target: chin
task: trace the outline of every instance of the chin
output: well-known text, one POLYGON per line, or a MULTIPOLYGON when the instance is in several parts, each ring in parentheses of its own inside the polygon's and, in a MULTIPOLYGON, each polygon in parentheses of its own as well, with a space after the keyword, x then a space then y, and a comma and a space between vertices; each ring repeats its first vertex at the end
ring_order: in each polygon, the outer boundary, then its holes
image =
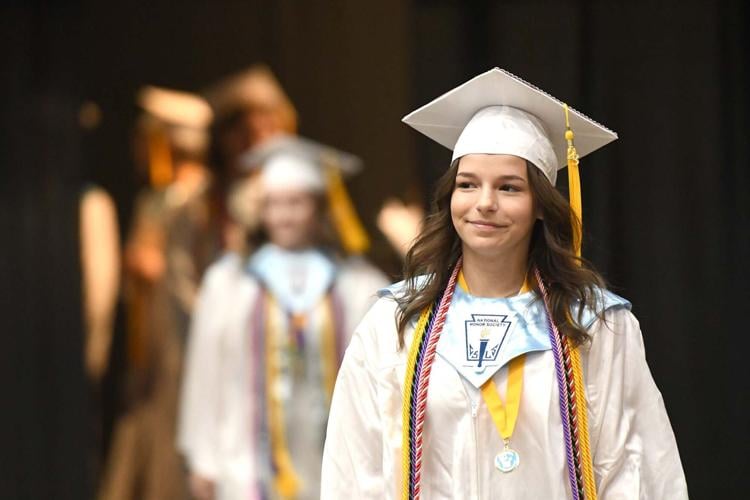
POLYGON ((495 241, 472 241, 464 243, 465 248, 478 255, 489 257, 502 254, 506 246, 495 241))
POLYGON ((486 236, 468 235, 466 239, 461 238, 465 249, 477 255, 488 257, 500 256, 505 254, 514 253, 520 248, 524 246, 528 249, 528 242, 525 242, 524 238, 518 238, 517 235, 506 234, 500 235, 486 236))

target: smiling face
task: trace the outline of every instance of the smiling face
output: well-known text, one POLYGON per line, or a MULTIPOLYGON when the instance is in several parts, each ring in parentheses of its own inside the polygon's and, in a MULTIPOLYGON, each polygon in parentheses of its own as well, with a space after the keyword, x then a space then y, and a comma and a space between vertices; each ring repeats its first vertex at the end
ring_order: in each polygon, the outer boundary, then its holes
POLYGON ((537 217, 527 171, 526 160, 510 155, 469 154, 460 159, 451 201, 451 219, 462 244, 464 254, 470 253, 482 258, 495 258, 528 253, 533 226, 537 217))

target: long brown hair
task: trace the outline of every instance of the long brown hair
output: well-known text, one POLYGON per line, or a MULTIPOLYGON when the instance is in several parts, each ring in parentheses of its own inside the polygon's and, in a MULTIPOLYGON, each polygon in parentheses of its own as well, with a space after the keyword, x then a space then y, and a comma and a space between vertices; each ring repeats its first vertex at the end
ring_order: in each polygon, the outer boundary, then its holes
MULTIPOLYGON (((604 287, 604 280, 587 261, 576 256, 573 251, 574 227, 581 227, 565 197, 547 180, 539 169, 527 161, 527 173, 534 202, 542 217, 534 225, 530 244, 527 273, 529 285, 539 298, 541 293, 535 279, 530 275, 535 269, 539 271, 549 294, 552 318, 558 329, 577 345, 587 341, 589 336, 580 322, 585 306, 598 310, 596 287, 604 287), (578 316, 574 318, 570 307, 577 302, 581 305, 578 316)), ((405 293, 397 298, 400 308, 397 323, 399 335, 399 345, 403 347, 405 329, 410 320, 439 299, 447 285, 452 270, 461 254, 461 241, 452 223, 450 205, 460 160, 456 160, 437 182, 430 214, 426 219, 421 232, 406 255, 404 267, 405 293), (428 277, 426 282, 418 282, 417 277, 423 275, 428 277)))

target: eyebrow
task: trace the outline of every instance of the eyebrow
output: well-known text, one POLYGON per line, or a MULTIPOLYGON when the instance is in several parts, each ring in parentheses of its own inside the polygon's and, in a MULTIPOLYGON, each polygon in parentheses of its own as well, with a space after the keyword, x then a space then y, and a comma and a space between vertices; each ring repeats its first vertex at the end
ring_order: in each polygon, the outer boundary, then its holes
MULTIPOLYGON (((524 182, 528 182, 525 178, 515 175, 501 175, 497 179, 505 181, 512 181, 514 180, 524 182)), ((478 179, 477 175, 471 172, 459 172, 456 177, 465 177, 471 179, 478 179)))

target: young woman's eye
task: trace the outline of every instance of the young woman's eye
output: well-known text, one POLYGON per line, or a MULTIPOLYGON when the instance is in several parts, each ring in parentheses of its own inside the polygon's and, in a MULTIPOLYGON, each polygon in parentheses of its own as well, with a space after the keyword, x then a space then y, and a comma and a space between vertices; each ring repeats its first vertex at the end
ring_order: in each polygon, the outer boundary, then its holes
POLYGON ((517 186, 510 184, 505 184, 500 187, 501 192, 502 191, 513 192, 517 192, 521 191, 517 186))
POLYGON ((469 182, 464 182, 466 181, 462 182, 457 182, 456 184, 456 188, 459 189, 468 189, 474 186, 473 185, 473 184, 469 182))

